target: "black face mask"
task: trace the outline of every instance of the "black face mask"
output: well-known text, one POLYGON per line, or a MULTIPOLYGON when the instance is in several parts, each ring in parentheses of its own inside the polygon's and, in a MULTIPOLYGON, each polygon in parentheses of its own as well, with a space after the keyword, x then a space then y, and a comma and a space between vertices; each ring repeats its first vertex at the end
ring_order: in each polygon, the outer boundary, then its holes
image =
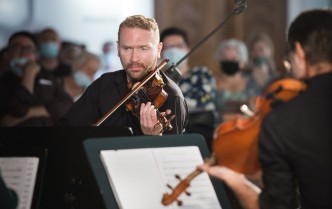
POLYGON ((239 63, 235 61, 220 61, 220 70, 226 74, 229 75, 233 75, 239 71, 239 63))

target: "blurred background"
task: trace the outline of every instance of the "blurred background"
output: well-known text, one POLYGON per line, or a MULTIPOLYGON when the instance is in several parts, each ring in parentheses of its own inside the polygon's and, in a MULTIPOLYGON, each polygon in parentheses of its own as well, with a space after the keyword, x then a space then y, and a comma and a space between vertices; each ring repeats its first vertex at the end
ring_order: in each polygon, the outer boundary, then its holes
MULTIPOLYGON (((94 53, 101 54, 103 43, 107 41, 116 42, 118 25, 127 15, 140 14, 156 18, 161 29, 171 26, 183 27, 189 34, 190 45, 194 46, 222 22, 237 6, 233 0, 126 0, 8 0, 0 0, 0 48, 4 47, 10 34, 18 30, 25 29, 31 32, 36 32, 46 27, 51 27, 58 31, 62 40, 81 44, 94 53)), ((274 56, 277 67, 281 67, 281 60, 283 56, 286 30, 289 23, 299 12, 311 8, 331 7, 332 0, 247 0, 247 7, 241 14, 233 16, 226 24, 224 28, 220 30, 211 37, 189 57, 189 65, 206 65, 214 72, 219 67, 214 55, 217 44, 221 41, 228 38, 237 38, 247 43, 252 36, 260 32, 264 32, 270 35, 275 45, 275 52, 274 56)))

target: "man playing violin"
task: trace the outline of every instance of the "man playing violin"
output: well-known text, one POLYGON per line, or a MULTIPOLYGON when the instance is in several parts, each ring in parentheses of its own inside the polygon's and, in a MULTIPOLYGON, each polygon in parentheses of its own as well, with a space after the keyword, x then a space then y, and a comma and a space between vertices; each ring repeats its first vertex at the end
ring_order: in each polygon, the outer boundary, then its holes
POLYGON ((316 9, 301 13, 291 24, 288 33, 288 44, 290 61, 294 77, 305 82, 307 87, 303 92, 286 103, 275 108, 264 117, 260 130, 259 141, 259 157, 263 174, 263 186, 262 190, 256 187, 246 179, 244 175, 236 172, 224 166, 213 166, 201 165, 197 167, 207 172, 212 176, 216 177, 224 181, 234 192, 244 208, 260 208, 264 209, 283 208, 291 209, 300 208, 318 208, 322 209, 332 208, 331 196, 332 192, 332 158, 331 147, 332 131, 331 127, 332 121, 332 9, 316 9))
MULTIPOLYGON (((157 63, 163 45, 159 39, 159 30, 158 25, 153 18, 147 18, 141 15, 133 15, 125 19, 119 26, 117 46, 120 59, 124 69, 117 71, 104 74, 89 86, 81 97, 57 123, 56 126, 87 126, 95 124, 98 121, 112 108, 118 105, 121 100, 127 96, 131 89, 127 88, 134 83, 138 84, 152 71, 157 67, 157 63)), ((164 128, 158 119, 158 112, 165 117, 171 114, 176 117, 170 121, 172 129, 163 131, 166 134, 182 134, 187 123, 187 117, 188 113, 187 106, 182 93, 177 84, 165 75, 161 70, 156 73, 161 77, 164 84, 162 89, 168 94, 165 102, 157 109, 152 101, 146 101, 139 104, 139 117, 131 113, 125 105, 121 105, 105 120, 99 125, 104 126, 122 126, 131 127, 135 135, 160 135, 164 128)))

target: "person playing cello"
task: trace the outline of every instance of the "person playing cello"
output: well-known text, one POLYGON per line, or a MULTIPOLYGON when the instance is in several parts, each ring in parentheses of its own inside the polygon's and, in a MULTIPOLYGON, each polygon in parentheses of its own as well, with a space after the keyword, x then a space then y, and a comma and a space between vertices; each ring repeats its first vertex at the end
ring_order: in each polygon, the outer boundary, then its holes
POLYGON ((263 186, 262 190, 248 181, 243 174, 230 169, 225 166, 219 166, 199 165, 198 168, 212 176, 221 179, 233 190, 242 206, 247 209, 259 208, 263 209, 286 208, 290 209, 301 208, 332 208, 332 202, 330 196, 332 192, 332 159, 331 147, 332 131, 331 126, 332 120, 332 9, 313 9, 302 13, 291 23, 288 34, 289 57, 294 77, 305 82, 307 86, 306 90, 286 103, 275 108, 264 117, 260 130, 258 142, 259 150, 259 155, 263 176, 263 186))

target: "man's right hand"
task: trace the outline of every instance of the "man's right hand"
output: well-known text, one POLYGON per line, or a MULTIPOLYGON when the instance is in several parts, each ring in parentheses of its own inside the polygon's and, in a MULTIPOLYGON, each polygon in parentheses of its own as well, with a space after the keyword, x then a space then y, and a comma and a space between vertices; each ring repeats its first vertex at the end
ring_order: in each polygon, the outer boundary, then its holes
POLYGON ((23 77, 21 83, 32 95, 34 91, 34 89, 35 79, 38 74, 40 71, 40 66, 37 62, 30 60, 23 66, 24 70, 23 73, 23 77))

